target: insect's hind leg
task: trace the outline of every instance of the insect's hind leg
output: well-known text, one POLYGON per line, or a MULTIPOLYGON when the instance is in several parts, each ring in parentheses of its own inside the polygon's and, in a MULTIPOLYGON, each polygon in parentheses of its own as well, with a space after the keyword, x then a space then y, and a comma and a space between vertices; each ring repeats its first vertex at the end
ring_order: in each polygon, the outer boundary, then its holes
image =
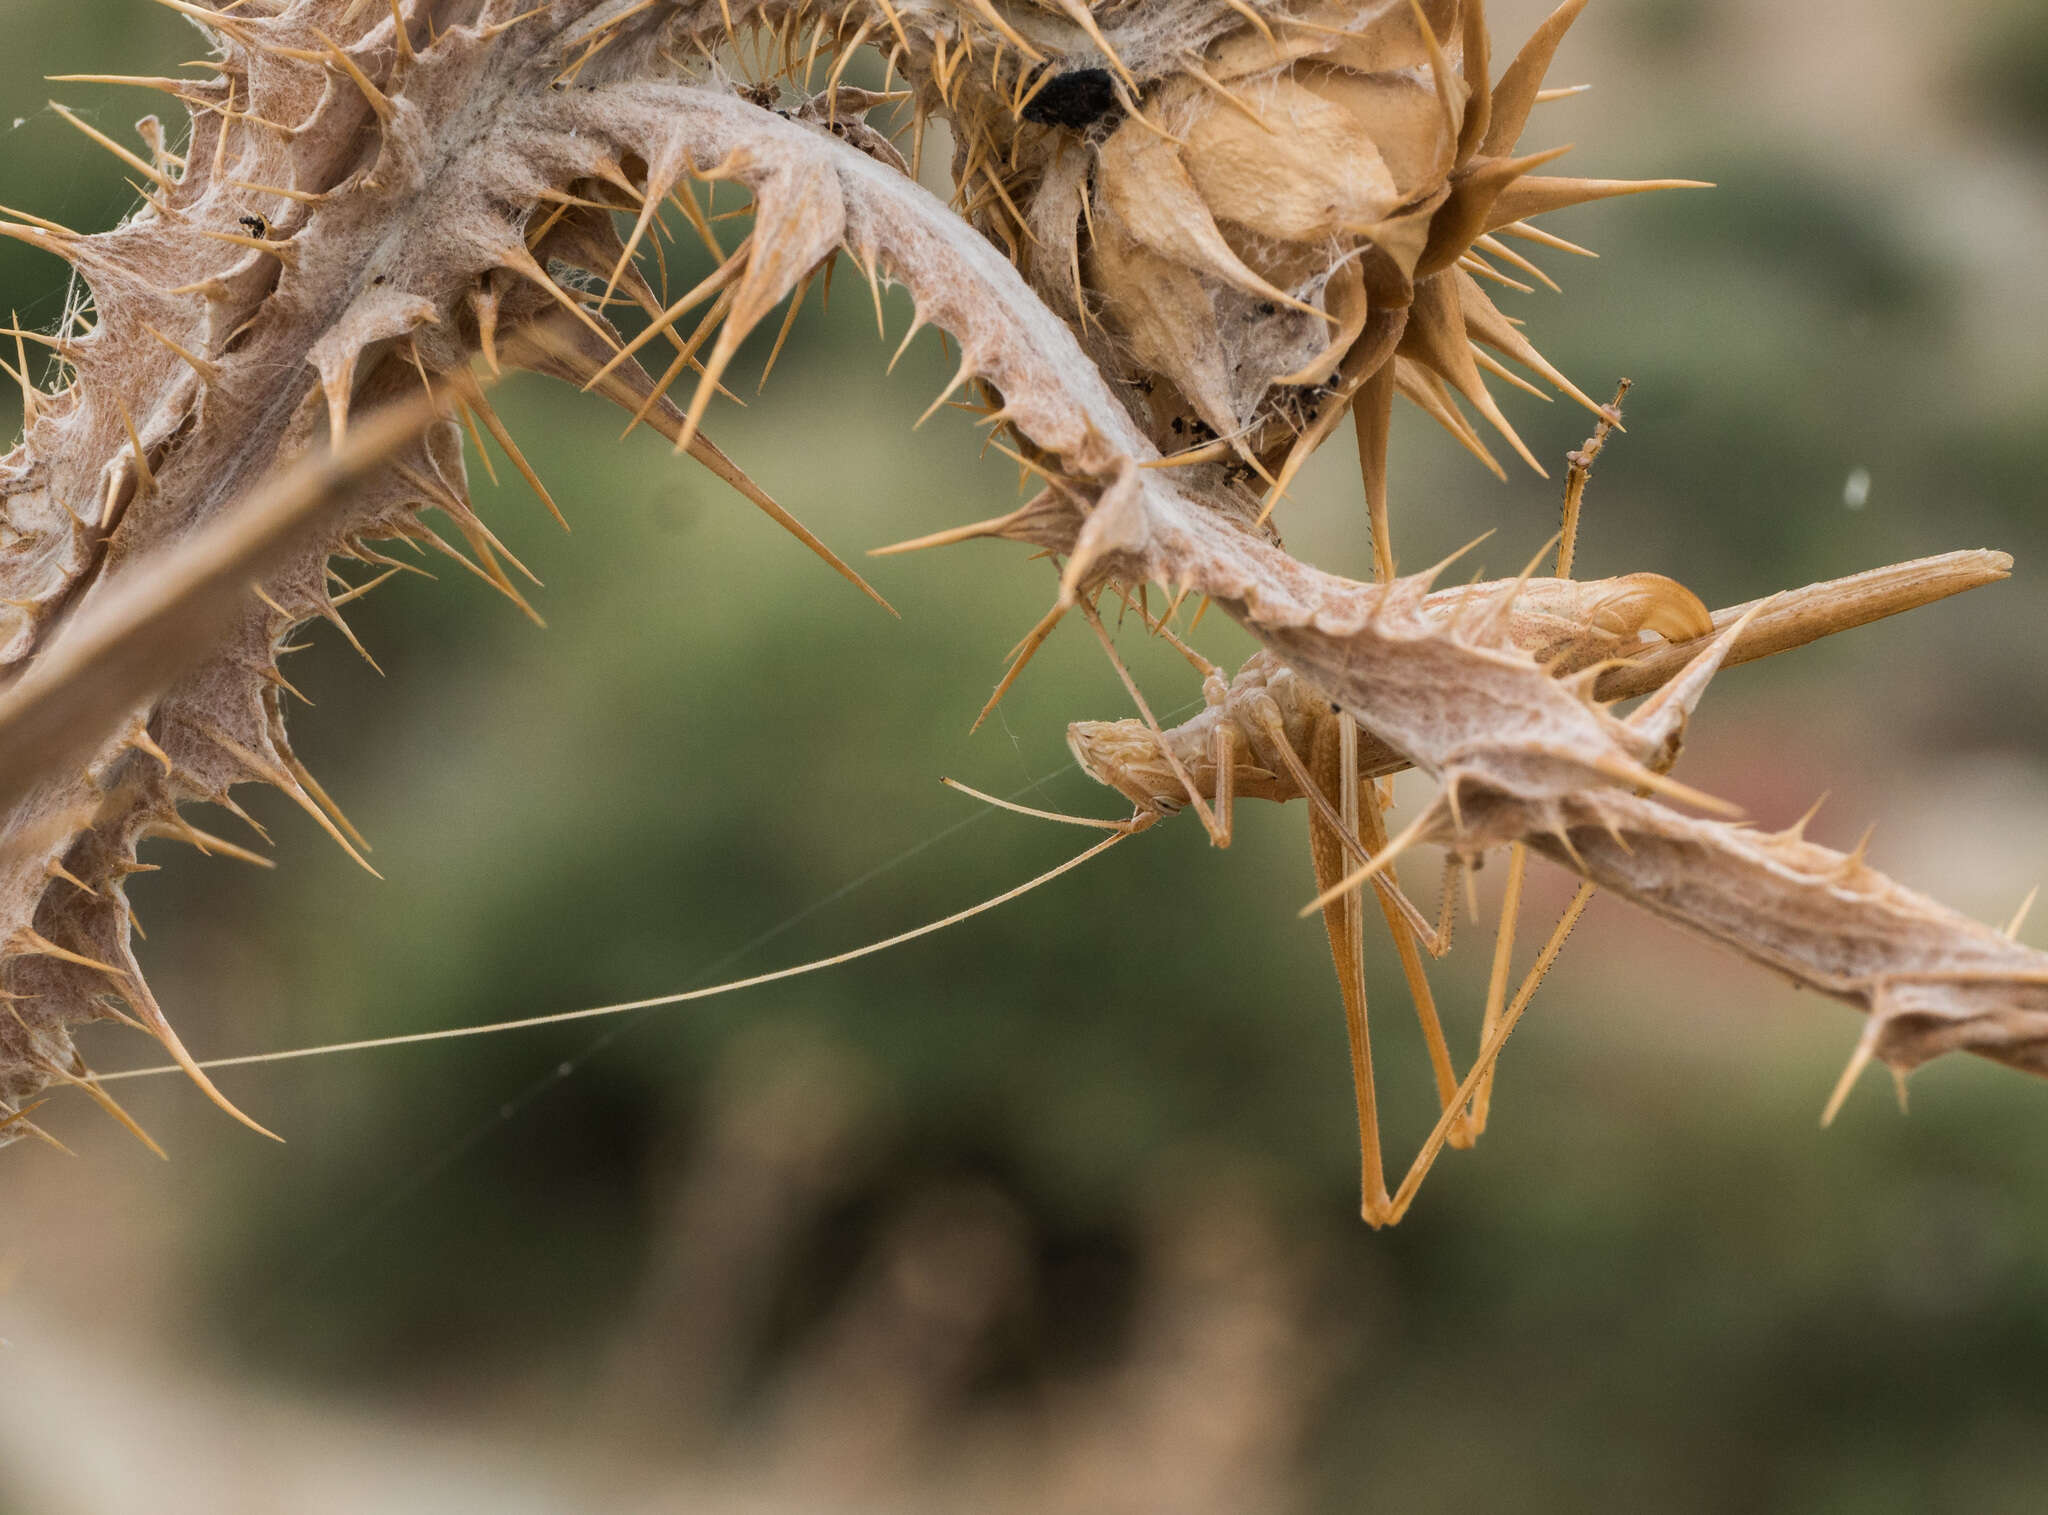
MULTIPOLYGON (((1352 890, 1329 900, 1323 907, 1324 923, 1344 1005, 1357 1107, 1361 1155, 1361 1216, 1376 1228, 1389 1222, 1393 1204, 1386 1188, 1367 1011, 1363 953, 1363 901, 1360 891, 1352 890)), ((1355 829, 1358 823, 1358 785, 1345 783, 1339 720, 1331 719, 1317 722, 1308 765, 1311 778, 1345 824, 1355 829)), ((1311 853, 1319 891, 1326 891, 1345 875, 1349 861, 1345 842, 1320 807, 1311 807, 1309 818, 1311 853)))
MULTIPOLYGON (((1392 864, 1380 876, 1389 888, 1377 894, 1423 1035, 1442 1108, 1449 1109, 1458 1083, 1411 919, 1389 894, 1401 897, 1392 864)), ((1349 760, 1345 765, 1346 790, 1356 798, 1361 840, 1374 856, 1387 847, 1388 841, 1379 786, 1369 778, 1360 783, 1356 773, 1356 728, 1348 716, 1336 716, 1345 728, 1340 753, 1349 760)), ((1454 1145, 1469 1146, 1469 1141, 1459 1140, 1454 1145)))
MULTIPOLYGON (((1479 1040, 1481 1050, 1489 1043, 1505 1011, 1508 978, 1522 903, 1522 893, 1527 861, 1527 848, 1520 843, 1512 844, 1479 1040)), ((1453 1145, 1470 1146, 1487 1127, 1493 1076, 1490 1070, 1481 1080, 1469 1105, 1462 1113, 1452 1135, 1453 1145)))
POLYGON ((1456 1126, 1465 1106, 1492 1075, 1507 1037, 1511 1035, 1594 893, 1595 885, 1582 883, 1501 1016, 1455 1096, 1452 1108, 1446 1109, 1412 1163, 1388 1209, 1388 1224, 1398 1223, 1412 1204, 1418 1189, 1456 1126))

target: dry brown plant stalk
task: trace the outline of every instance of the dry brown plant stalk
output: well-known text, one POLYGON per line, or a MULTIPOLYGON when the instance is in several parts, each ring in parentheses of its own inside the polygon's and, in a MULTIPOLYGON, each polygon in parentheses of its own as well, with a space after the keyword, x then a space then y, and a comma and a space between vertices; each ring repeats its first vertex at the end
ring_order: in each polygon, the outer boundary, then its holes
MULTIPOLYGON (((1469 407, 1533 465, 1485 385, 1511 361, 1604 414, 1549 365, 1483 289, 1548 279, 1521 248, 1578 250, 1531 223, 1557 207, 1667 185, 1548 176, 1515 148, 1580 0, 1567 0, 1497 77, 1481 0, 156 0, 192 19, 213 51, 196 75, 131 81, 179 101, 191 123, 180 151, 147 122, 143 155, 79 123, 138 177, 143 202, 120 227, 89 235, 19 212, 1 234, 67 260, 82 297, 55 331, 14 334, 50 350, 46 388, 20 357, 27 431, 0 465, 0 661, 14 676, 6 719, 108 663, 75 655, 126 614, 135 628, 176 619, 182 557, 280 512, 275 476, 331 439, 354 486, 305 539, 279 538, 197 662, 46 708, 116 707, 109 736, 11 751, 0 898, 0 1140, 34 1132, 24 1105, 51 1082, 89 1081, 71 1033, 93 1019, 130 1019, 186 1061, 134 958, 123 884, 145 835, 245 851, 194 831, 179 808, 254 780, 278 785, 352 853, 358 840, 288 744, 277 656, 292 628, 366 591, 331 573, 334 558, 395 571, 389 541, 446 553, 525 607, 512 557, 468 503, 460 428, 491 433, 546 500, 471 372, 521 366, 594 389, 667 435, 878 601, 879 595, 704 438, 700 426, 743 339, 844 255, 959 344, 961 387, 1046 490, 1012 515, 904 545, 1006 536, 1062 556, 1061 593, 1009 675, 1067 613, 1156 584, 1221 605, 1268 649, 1214 700, 1204 738, 1145 732, 1173 786, 1117 768, 1146 815, 1187 800, 1217 824, 1233 792, 1317 796, 1318 856, 1344 968, 1365 878, 1384 874, 1390 919, 1421 942, 1430 930, 1393 886, 1391 860, 1414 840, 1539 848, 1621 895, 1873 1012, 1866 1048, 1900 1068, 1957 1045, 2040 1071, 2045 960, 1797 837, 1764 838, 1672 808, 1708 802, 1665 774, 1712 670, 2002 574, 1996 555, 1895 569, 1881 587, 1809 590, 1726 627, 1669 580, 1521 580, 1433 594, 1430 575, 1396 578, 1385 478, 1389 407, 1403 393, 1493 467, 1469 407), (1296 470, 1352 416, 1380 583, 1355 584, 1291 558, 1270 519, 1296 470), (1392 843, 1375 833, 1379 774, 1401 763, 1442 780, 1441 799, 1392 843), (673 299, 647 257, 673 216, 714 253, 716 271, 673 299), (920 188, 914 170, 930 120, 952 128, 954 209, 920 188), (345 444, 405 404, 434 410, 381 464, 345 444), (906 93, 844 85, 852 56, 872 45, 906 93), (714 181, 752 195, 744 240, 699 197, 714 181), (871 115, 902 106, 909 161, 871 115), (119 612, 128 587, 156 582, 162 604, 119 612), (1624 720, 1600 699, 1659 690, 1624 720), (645 324, 629 341, 610 319, 621 306, 645 324), (1641 630, 1679 640, 1637 659, 1641 630)), ((1482 1084, 1516 1011, 1497 1005, 1482 1054, 1454 1089, 1447 1051, 1438 1060, 1448 1138, 1482 1084)), ((1367 1214, 1389 1220, 1406 1204, 1368 1177, 1367 1214)))

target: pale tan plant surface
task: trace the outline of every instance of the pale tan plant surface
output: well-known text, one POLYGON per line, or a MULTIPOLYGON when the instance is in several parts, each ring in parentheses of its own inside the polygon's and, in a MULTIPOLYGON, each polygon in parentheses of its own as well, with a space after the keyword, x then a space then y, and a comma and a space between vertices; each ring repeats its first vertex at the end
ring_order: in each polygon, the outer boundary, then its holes
POLYGON ((2048 1073, 2048 959, 1792 831, 1762 835, 1670 776, 1688 720, 1717 670, 2000 578, 2010 564, 1990 551, 1908 563, 1713 614, 1669 578, 1570 579, 1587 459, 1574 459, 1557 572, 1449 589, 1396 571, 1387 487, 1389 410, 1402 393, 1497 469, 1466 404, 1533 466, 1483 377, 1525 385, 1505 359, 1588 405, 1605 433, 1618 416, 1572 387, 1483 289, 1545 278, 1529 251, 1578 251, 1531 223, 1549 209, 1680 183, 1554 177, 1516 147, 1579 0, 1567 1, 1498 73, 1478 0, 1243 3, 698 4, 677 0, 249 0, 221 6, 160 0, 194 19, 214 52, 192 76, 144 80, 190 112, 188 140, 106 141, 143 196, 121 227, 90 235, 23 213, 0 231, 70 261, 80 298, 55 330, 17 333, 55 356, 49 388, 25 387, 27 434, 1 465, 0 654, 17 679, 0 706, 8 816, 0 872, 0 1136, 34 1133, 28 1103, 55 1081, 95 1089, 72 1032, 93 1019, 131 1019, 202 1080, 142 980, 123 885, 146 835, 245 850, 194 831, 178 811, 254 780, 279 786, 353 853, 361 842, 289 745, 279 655, 291 633, 408 565, 392 542, 453 557, 527 609, 516 561, 468 503, 462 433, 490 434, 545 498, 477 377, 515 365, 598 390, 733 485, 873 599, 881 596, 701 433, 743 340, 844 258, 874 287, 899 283, 960 352, 953 386, 1045 489, 1014 513, 903 546, 1005 537, 1061 559, 1058 601, 1025 640, 997 698, 1069 613, 1102 636, 1105 594, 1166 636, 1185 607, 1217 605, 1265 645, 1233 682, 1196 654, 1211 708, 1176 732, 1142 723, 1075 728, 1076 755, 1138 805, 1127 834, 1188 803, 1226 843, 1234 796, 1310 800, 1317 877, 1353 1039, 1369 1220, 1398 1220, 1439 1147, 1478 1135, 1493 1063, 1588 891, 1509 999, 1515 893, 1532 847, 1640 906, 1870 1014, 1862 1050, 1902 1072, 1953 1049, 2048 1073), (1514 858, 1480 1051, 1461 1075, 1436 1024, 1419 955, 1449 938, 1399 891, 1393 860, 1421 840, 1468 860, 1505 845, 1514 858), (1383 1186, 1363 990, 1360 891, 1374 883, 1431 1045, 1443 1119, 1402 1186, 1383 1186), (1332 576, 1287 553, 1276 516, 1302 463, 1353 419, 1378 582, 1332 576), (1423 814, 1390 839, 1383 776, 1410 765, 1442 784, 1423 814), (923 190, 914 175, 929 121, 951 128, 956 209, 923 190), (716 271, 681 293, 664 288, 670 220, 712 252, 716 271), (844 85, 849 60, 871 44, 908 93, 844 85), (752 196, 743 238, 709 193, 721 184, 752 196), (877 124, 898 112, 908 153, 877 124))

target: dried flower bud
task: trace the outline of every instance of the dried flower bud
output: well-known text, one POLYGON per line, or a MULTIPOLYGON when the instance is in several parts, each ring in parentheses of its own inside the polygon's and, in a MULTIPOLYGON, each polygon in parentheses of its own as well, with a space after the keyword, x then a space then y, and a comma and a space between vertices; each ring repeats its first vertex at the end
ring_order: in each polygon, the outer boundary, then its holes
POLYGON ((1187 421, 1197 420, 1282 484, 1354 404, 1359 406, 1368 480, 1384 477, 1385 410, 1397 389, 1413 398, 1498 471, 1459 402, 1469 405, 1534 466, 1480 376, 1498 363, 1482 344, 1591 406, 1501 314, 1471 275, 1510 281, 1494 263, 1529 266, 1494 234, 1522 235, 1526 215, 1657 184, 1528 177, 1548 156, 1512 157, 1553 52, 1584 0, 1565 0, 1498 82, 1492 79, 1480 0, 1404 1, 1368 7, 1328 5, 1241 21, 1175 53, 1135 18, 1084 37, 1117 68, 1052 63, 1019 115, 966 111, 958 169, 1000 185, 1000 194, 964 186, 976 222, 1011 246, 1044 297, 1091 324, 1091 356, 1147 400, 1133 405, 1162 449, 1183 450, 1187 421))

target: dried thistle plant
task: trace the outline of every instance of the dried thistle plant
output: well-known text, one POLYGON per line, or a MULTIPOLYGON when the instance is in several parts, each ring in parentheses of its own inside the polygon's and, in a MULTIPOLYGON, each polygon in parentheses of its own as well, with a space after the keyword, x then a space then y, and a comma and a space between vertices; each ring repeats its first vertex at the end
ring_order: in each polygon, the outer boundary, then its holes
POLYGON ((1432 593, 1432 575, 1396 577, 1385 476, 1389 409, 1401 392, 1492 465, 1463 401, 1534 465, 1488 393, 1482 371, 1521 384, 1503 358, 1585 402, 1482 289, 1545 277, 1517 246, 1577 250, 1530 223, 1548 209, 1666 184, 1556 178, 1515 147, 1580 0, 1567 0, 1496 79, 1481 0, 562 0, 157 0, 192 19, 214 52, 196 76, 143 80, 189 113, 181 146, 148 119, 137 152, 83 124, 140 182, 143 203, 119 228, 88 235, 18 211, 0 232, 69 261, 81 299, 53 331, 14 333, 28 425, 0 468, 0 657, 15 680, 0 698, 7 842, 0 858, 0 1139, 35 1133, 29 1103, 53 1082, 97 1087, 72 1040, 80 1024, 123 1018, 153 1034, 223 1106, 143 983, 122 886, 147 835, 243 852, 195 830, 179 808, 255 780, 281 787, 352 853, 358 839, 289 746, 277 656, 290 630, 381 583, 343 581, 333 561, 399 569, 380 543, 423 545, 457 559, 521 604, 514 560, 468 503, 460 428, 490 433, 540 489, 486 398, 485 375, 513 365, 596 389, 713 470, 872 596, 873 590, 709 443, 699 428, 744 338, 846 254, 872 285, 899 283, 962 353, 956 380, 1046 489, 1020 511, 903 546, 1001 536, 1062 557, 1059 601, 1027 638, 997 698, 1066 613, 1079 612, 1115 655, 1096 605, 1165 588, 1161 631, 1191 595, 1221 606, 1266 646, 1234 682, 1202 662, 1212 708, 1181 729, 1077 726, 1076 753, 1139 807, 1126 832, 1190 803, 1224 842, 1233 795, 1309 799, 1326 918, 1354 1035, 1369 1220, 1398 1219, 1438 1147, 1477 1135, 1493 1061, 1561 935, 1510 1003, 1506 912, 1481 1052, 1460 1080, 1439 1030, 1430 1036, 1444 1118, 1397 1194, 1381 1181, 1360 964, 1361 888, 1374 885, 1428 1026, 1434 1024, 1419 954, 1442 936, 1398 889, 1393 859, 1424 839, 1469 858, 1492 846, 1539 850, 1628 899, 1871 1013, 1863 1051, 1902 1069, 1956 1047, 2048 1072, 2048 958, 1906 891, 1848 855, 1679 811, 1716 805, 1668 777, 1687 718, 1716 669, 2002 576, 1999 554, 1964 554, 1800 592, 1720 618, 1656 575, 1570 582, 1579 470, 1557 574, 1432 593), (1379 583, 1348 582, 1289 556, 1271 519, 1297 469, 1353 416, 1379 583), (671 299, 650 232, 674 215, 714 254, 715 272, 671 299), (1442 781, 1438 801, 1389 841, 1379 776, 1408 765, 1442 781), (927 194, 912 174, 931 120, 952 129, 957 210, 927 194), (699 191, 721 181, 752 195, 751 229, 728 248, 699 191), (872 46, 907 92, 844 85, 851 58, 872 46), (32 384, 25 342, 52 353, 45 385, 32 384), (869 116, 901 116, 909 158, 869 116), (1625 719, 1602 701, 1657 691, 1625 719), (610 318, 622 306, 644 324, 628 341, 610 318))

